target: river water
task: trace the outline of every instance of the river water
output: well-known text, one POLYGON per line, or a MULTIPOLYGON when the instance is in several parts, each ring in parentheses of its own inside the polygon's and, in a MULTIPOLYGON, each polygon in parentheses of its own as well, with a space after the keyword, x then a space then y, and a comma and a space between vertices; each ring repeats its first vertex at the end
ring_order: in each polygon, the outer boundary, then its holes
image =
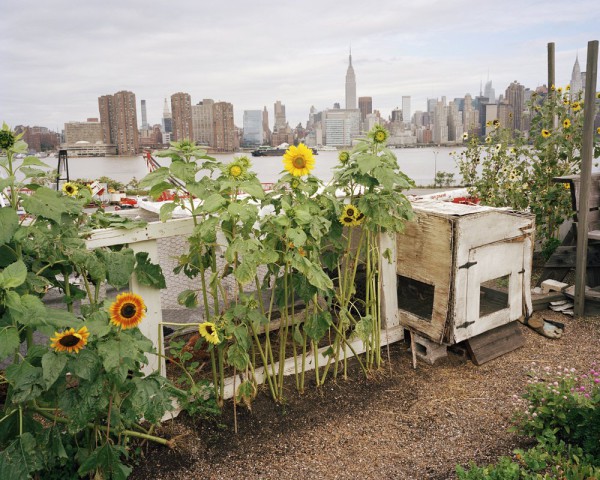
MULTIPOLYGON (((457 184, 461 179, 451 153, 458 151, 463 148, 449 147, 429 147, 425 148, 406 148, 393 150, 397 157, 401 170, 419 185, 432 185, 436 171, 452 173, 457 184)), ((133 157, 97 157, 83 158, 71 157, 68 161, 70 179, 83 179, 92 180, 105 176, 126 184, 134 177, 139 180, 148 173, 145 160, 140 156, 133 157)), ((268 183, 273 183, 278 179, 283 168, 282 157, 252 157, 247 153, 253 164, 252 168, 257 174, 261 182, 268 183)), ((338 162, 338 152, 321 151, 315 158, 316 164, 312 173, 325 182, 329 181, 332 176, 332 169, 338 162)), ((213 154, 216 159, 223 162, 228 162, 244 153, 233 154, 213 154)), ((52 158, 44 158, 44 162, 56 169, 57 160, 52 158)), ((168 165, 169 159, 155 157, 161 165, 168 165)))

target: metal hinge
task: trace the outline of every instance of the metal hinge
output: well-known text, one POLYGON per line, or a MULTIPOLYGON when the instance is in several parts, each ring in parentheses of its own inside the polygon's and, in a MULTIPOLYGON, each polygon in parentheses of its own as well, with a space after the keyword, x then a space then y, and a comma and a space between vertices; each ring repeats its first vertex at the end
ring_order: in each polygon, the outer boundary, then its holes
POLYGON ((468 262, 461 266, 459 266, 459 269, 467 268, 467 269, 477 264, 476 260, 475 262, 468 262))

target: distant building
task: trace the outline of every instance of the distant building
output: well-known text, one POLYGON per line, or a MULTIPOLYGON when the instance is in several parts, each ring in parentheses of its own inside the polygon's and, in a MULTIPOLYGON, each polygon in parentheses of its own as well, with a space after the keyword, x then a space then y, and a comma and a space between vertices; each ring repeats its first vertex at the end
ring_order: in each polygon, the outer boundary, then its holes
POLYGON ((495 90, 492 86, 492 81, 488 80, 485 85, 484 92, 484 96, 488 98, 489 99, 489 103, 496 103, 495 90))
MULTIPOLYGON (((172 118, 171 111, 170 111, 167 99, 165 97, 164 101, 163 116, 162 121, 162 125, 164 132, 169 134, 172 133, 172 118)), ((168 141, 163 142, 168 144, 168 141)), ((170 140, 170 135, 169 138, 170 140)))
POLYGON ((233 104, 226 102, 215 102, 213 111, 214 148, 220 152, 230 152, 235 151, 238 146, 236 140, 236 134, 234 122, 233 104))
POLYGON ((139 140, 140 144, 140 148, 145 149, 160 149, 163 145, 163 134, 161 125, 157 124, 148 128, 140 130, 140 136, 139 140))
POLYGON ((242 146, 258 146, 262 144, 263 138, 263 112, 260 110, 245 110, 243 118, 243 129, 242 146))
POLYGON ((367 115, 371 114, 372 112, 372 97, 359 97, 358 100, 358 107, 360 111, 361 117, 361 122, 365 122, 367 115))
POLYGON ((262 117, 263 132, 263 136, 262 145, 266 145, 270 144, 271 138, 271 132, 269 126, 269 122, 268 111, 266 106, 264 106, 262 117))
POLYGON ((325 111, 325 137, 326 145, 331 146, 351 146, 353 138, 358 135, 359 131, 360 117, 360 111, 357 109, 333 109, 325 111))
POLYGON ((111 95, 105 95, 98 98, 99 103, 100 121, 102 129, 102 138, 104 145, 116 145, 116 151, 118 155, 136 155, 139 151, 139 134, 138 130, 136 102, 135 94, 129 91, 121 91, 111 95))
POLYGON ((406 124, 410 125, 411 121, 411 97, 409 96, 402 96, 402 121, 406 124))
MULTIPOLYGON (((498 105, 494 103, 494 104, 485 104, 485 123, 484 121, 485 129, 485 136, 489 135, 496 127, 493 124, 494 121, 498 119, 498 105)), ((508 128, 512 128, 509 125, 508 128)))
POLYGON ((146 129, 148 128, 147 117, 146 104, 146 100, 141 99, 141 107, 142 125, 142 129, 146 129))
POLYGON ((273 130, 281 129, 286 127, 286 120, 285 105, 282 104, 281 101, 277 100, 274 105, 274 126, 273 130))
POLYGON ((183 92, 179 92, 171 95, 172 129, 172 141, 180 141, 186 139, 194 140, 193 135, 192 109, 191 102, 191 96, 188 94, 183 92))
POLYGON ((513 111, 512 122, 507 125, 508 128, 512 128, 514 130, 523 130, 522 122, 522 118, 525 108, 525 87, 515 80, 507 87, 505 97, 506 102, 512 106, 513 111))
POLYGON ((202 145, 214 146, 214 129, 213 120, 214 100, 210 99, 203 99, 200 103, 191 107, 193 132, 192 137, 197 144, 202 145))
POLYGON ((433 114, 433 127, 432 138, 433 142, 439 145, 444 144, 448 142, 448 124, 447 120, 448 116, 448 108, 446 104, 446 97, 442 97, 442 101, 437 101, 433 114))
POLYGON ((79 141, 86 141, 90 143, 95 144, 99 142, 103 144, 103 135, 101 123, 96 118, 95 121, 77 122, 68 122, 64 124, 64 144, 74 144, 79 141))
POLYGON ((354 70, 352 64, 352 56, 350 50, 349 59, 349 63, 346 75, 345 88, 345 106, 346 110, 351 110, 357 108, 356 91, 356 79, 354 70))
POLYGON ((458 110, 458 106, 452 101, 450 101, 448 107, 447 128, 448 126, 448 142, 462 142, 463 127, 462 114, 463 113, 458 110))
POLYGON ((570 85, 570 94, 571 102, 580 98, 583 99, 584 93, 584 84, 578 60, 578 56, 577 56, 573 67, 570 85))
POLYGON ((58 133, 51 131, 46 127, 34 126, 32 127, 19 125, 14 128, 15 133, 19 134, 23 134, 22 140, 26 142, 28 146, 29 152, 39 152, 56 150, 60 143, 60 136, 58 133))

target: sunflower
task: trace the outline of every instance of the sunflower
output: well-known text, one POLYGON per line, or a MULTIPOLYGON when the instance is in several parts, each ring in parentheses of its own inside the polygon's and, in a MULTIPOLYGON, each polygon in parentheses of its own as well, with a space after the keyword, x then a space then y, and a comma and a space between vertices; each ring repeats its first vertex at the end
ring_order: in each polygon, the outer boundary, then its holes
POLYGON ((541 132, 541 135, 545 138, 547 138, 551 136, 551 132, 549 130, 545 129, 544 128, 541 132))
POLYGON ((466 131, 464 134, 463 132, 463 137, 462 135, 463 140, 468 140, 469 135, 468 134, 466 131))
POLYGON ((570 119, 566 118, 563 122, 563 128, 567 129, 570 128, 571 124, 571 123, 570 119))
POLYGON ((51 342, 50 347, 55 349, 56 352, 61 352, 65 351, 69 353, 73 352, 78 353, 86 345, 89 334, 88 328, 84 326, 77 331, 73 327, 60 333, 55 331, 54 337, 50 338, 51 342))
POLYGON ((596 131, 598 135, 599 134, 600 136, 600 127, 598 127, 596 131))
POLYGON ((564 98, 563 101, 563 105, 568 106, 570 103, 568 98, 564 98))
POLYGON ((572 110, 576 112, 581 110, 581 103, 576 101, 577 102, 573 102, 571 105, 572 110))
POLYGON ((294 176, 301 176, 308 175, 314 167, 315 161, 312 150, 302 143, 297 146, 292 145, 285 153, 283 157, 284 168, 294 176))
POLYGON ((338 155, 338 157, 339 161, 343 164, 345 164, 349 161, 350 157, 350 155, 348 151, 341 151, 338 155))
POLYGON ((355 218, 359 212, 357 208, 354 206, 350 204, 344 206, 344 209, 342 215, 350 217, 355 218))
POLYGON ((126 292, 118 295, 110 307, 110 311, 111 323, 124 329, 134 328, 139 324, 145 315, 146 311, 146 307, 141 297, 134 293, 126 292))
POLYGON ((500 144, 496 144, 495 146, 495 150, 496 152, 500 152, 500 151, 502 147, 502 145, 500 144))
POLYGON ((490 127, 491 125, 492 127, 492 123, 491 121, 487 121, 486 124, 486 126, 490 127))
POLYGON ((78 192, 78 188, 77 185, 71 182, 66 182, 62 187, 62 191, 67 195, 72 197, 76 196, 78 192))
POLYGON ((496 119, 492 121, 493 126, 495 127, 499 127, 500 123, 498 119, 496 119))
POLYGON ((362 224, 365 218, 365 215, 361 212, 359 212, 357 216, 356 214, 355 220, 355 224, 358 225, 362 224))
POLYGON ((567 92, 570 91, 571 88, 570 85, 567 85, 565 88, 565 89, 567 92))
POLYGON ((551 85, 551 90, 554 91, 555 91, 556 88, 554 84, 551 85))
POLYGON ((485 138, 486 143, 490 144, 492 140, 491 137, 489 137, 489 136, 485 138))
POLYGON ((339 218, 340 223, 344 226, 349 227, 354 227, 356 223, 356 220, 352 217, 341 215, 339 218))
POLYGON ((349 204, 344 206, 343 212, 339 218, 340 223, 345 226, 352 227, 360 225, 364 220, 364 215, 356 206, 349 204))
POLYGON ((559 93, 562 93, 562 87, 559 87, 555 90, 559 93))
POLYGON ((234 160, 245 169, 249 169, 250 168, 252 164, 250 160, 247 156, 244 155, 239 157, 235 157, 234 160))
POLYGON ((199 333, 208 343, 212 343, 214 345, 221 343, 218 334, 215 324, 207 321, 200 324, 199 327, 199 333))
POLYGON ((370 133, 371 138, 372 138, 375 143, 385 143, 388 138, 389 134, 386 129, 378 125, 376 125, 370 133))
POLYGON ((599 99, 600 99, 600 92, 597 92, 596 94, 596 98, 599 99))

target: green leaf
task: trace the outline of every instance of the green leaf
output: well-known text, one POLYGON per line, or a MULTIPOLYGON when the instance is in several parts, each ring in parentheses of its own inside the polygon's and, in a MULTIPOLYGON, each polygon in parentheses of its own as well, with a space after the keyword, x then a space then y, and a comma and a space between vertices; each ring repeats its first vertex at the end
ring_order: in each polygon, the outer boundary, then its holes
POLYGON ((99 448, 93 451, 82 464, 78 470, 78 475, 83 476, 91 472, 98 471, 103 473, 100 477, 96 476, 95 478, 102 478, 116 480, 126 480, 133 469, 121 463, 120 458, 126 456, 126 449, 123 447, 106 442, 99 448))
POLYGON ((173 161, 169 167, 174 176, 182 180, 186 183, 194 181, 197 170, 195 163, 189 163, 177 161, 173 161))
POLYGON ((20 344, 19 333, 17 328, 11 325, 0 328, 0 360, 2 360, 9 356, 14 354, 17 349, 18 349, 20 344))
POLYGON ((162 205, 160 209, 159 217, 162 222, 165 222, 172 217, 173 212, 178 206, 178 204, 174 202, 167 202, 162 205))
POLYGON ((246 193, 258 199, 262 199, 266 196, 263 188, 260 182, 256 177, 254 179, 242 182, 240 185, 240 189, 246 193))
POLYGON ((61 223, 62 214, 74 214, 80 209, 79 205, 71 199, 67 197, 63 197, 60 193, 45 187, 41 187, 30 196, 25 196, 22 200, 23 208, 30 214, 52 220, 57 223, 61 223))
POLYGON ((33 327, 46 325, 46 315, 47 309, 43 303, 37 296, 26 294, 20 297, 21 307, 19 312, 14 314, 15 319, 24 325, 33 327))
POLYGON ((162 193, 173 188, 173 185, 167 182, 161 182, 152 186, 149 192, 149 196, 153 198, 153 199, 157 199, 162 193))
POLYGON ((290 228, 286 230, 285 234, 288 240, 292 242, 295 247, 305 246, 307 239, 307 235, 302 229, 298 228, 290 228))
POLYGON ((137 280, 141 285, 153 287, 153 288, 162 289, 166 288, 166 281, 161 269, 160 265, 149 262, 149 256, 148 252, 139 252, 135 254, 136 261, 135 272, 137 280))
POLYGON ((202 206, 202 210, 208 213, 214 213, 226 204, 226 199, 221 195, 217 193, 212 193, 209 197, 205 199, 202 206))
POLYGON ((230 345, 227 351, 227 363, 235 368, 240 371, 244 371, 249 363, 249 356, 247 352, 239 345, 236 343, 231 345, 230 345))
POLYGON ((20 403, 35 399, 43 392, 45 383, 42 377, 42 368, 33 366, 26 360, 16 364, 9 365, 6 369, 6 378, 14 386, 13 394, 11 399, 13 403, 20 403))
POLYGON ((0 288, 5 288, 5 289, 17 287, 24 283, 27 277, 27 268, 25 264, 22 260, 19 260, 7 266, 0 274, 0 288))
POLYGON ((43 379, 45 383, 46 389, 49 389, 56 381, 63 372, 68 360, 67 356, 63 354, 58 354, 53 351, 48 351, 42 358, 43 379))
POLYGON ((150 187, 152 187, 157 184, 165 181, 169 177, 170 173, 169 168, 165 167, 161 167, 145 176, 140 182, 139 186, 143 189, 150 187))
POLYGON ((132 249, 123 249, 122 251, 116 252, 105 250, 99 250, 98 253, 102 257, 107 268, 107 277, 108 283, 118 288, 127 285, 135 267, 135 258, 132 249))
POLYGON ((178 296, 177 300, 179 305, 183 305, 188 308, 193 308, 197 307, 198 303, 198 295, 196 291, 190 290, 183 290, 178 296))
POLYGON ((15 177, 13 176, 9 176, 6 178, 0 178, 0 191, 4 190, 7 186, 8 187, 15 182, 15 177))
POLYGON ((37 444, 35 439, 31 433, 25 432, 11 443, 5 450, 0 453, 0 477, 7 480, 26 480, 32 478, 29 474, 39 471, 43 468, 43 454, 44 448, 40 448, 37 444))
POLYGON ((317 342, 325 335, 329 328, 332 323, 331 314, 326 311, 316 314, 310 315, 304 324, 304 330, 309 338, 317 342))
POLYGON ((359 157, 357 161, 358 167, 361 173, 365 174, 377 166, 381 164, 381 159, 375 155, 367 154, 359 157))
POLYGON ((84 349, 75 357, 69 360, 68 370, 77 377, 82 379, 92 381, 97 375, 100 370, 101 366, 100 360, 96 353, 92 350, 84 349))
MULTIPOLYGON (((0 208, 0 244, 5 244, 9 242, 18 228, 19 220, 17 213, 12 208, 8 207, 0 208)), ((2 190, 0 187, 0 191, 2 190)))
POLYGON ((38 166, 48 168, 52 168, 52 167, 41 161, 38 157, 32 156, 27 156, 27 157, 23 159, 21 166, 38 166))

